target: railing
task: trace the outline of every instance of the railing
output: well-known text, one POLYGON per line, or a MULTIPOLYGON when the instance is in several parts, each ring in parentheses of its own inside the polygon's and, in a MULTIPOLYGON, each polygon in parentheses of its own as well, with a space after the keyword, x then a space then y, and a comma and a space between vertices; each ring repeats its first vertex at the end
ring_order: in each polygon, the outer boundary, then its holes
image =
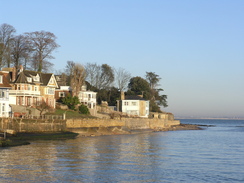
POLYGON ((40 91, 36 91, 26 90, 9 90, 9 94, 12 95, 16 95, 20 96, 27 95, 33 96, 36 95, 40 95, 40 91))
POLYGON ((6 139, 6 132, 2 132, 1 134, 0 132, 0 135, 3 135, 3 138, 6 139))
POLYGON ((29 115, 23 114, 25 115, 21 115, 17 117, 14 118, 18 118, 31 119, 44 119, 42 120, 49 119, 57 119, 64 120, 65 116, 64 118, 64 115, 43 115, 39 116, 29 115))

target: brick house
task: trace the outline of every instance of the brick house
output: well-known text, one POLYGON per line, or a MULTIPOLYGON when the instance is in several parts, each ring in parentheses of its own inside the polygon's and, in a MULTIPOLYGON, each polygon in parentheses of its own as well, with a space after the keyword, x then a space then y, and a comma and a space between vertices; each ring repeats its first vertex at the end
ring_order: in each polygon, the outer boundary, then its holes
POLYGON ((57 102, 60 102, 62 99, 63 98, 67 96, 67 95, 71 95, 71 90, 70 86, 59 86, 55 91, 55 98, 57 102))

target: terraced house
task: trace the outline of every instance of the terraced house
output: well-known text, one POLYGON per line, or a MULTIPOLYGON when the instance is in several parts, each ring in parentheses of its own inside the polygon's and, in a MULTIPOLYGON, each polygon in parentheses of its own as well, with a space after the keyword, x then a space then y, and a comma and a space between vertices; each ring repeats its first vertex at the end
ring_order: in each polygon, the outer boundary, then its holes
POLYGON ((55 108, 56 101, 55 98, 55 88, 57 88, 58 87, 54 74, 50 73, 44 73, 33 71, 23 70, 23 67, 19 67, 21 68, 16 72, 16 68, 6 68, 2 70, 7 70, 9 71, 10 83, 12 87, 10 91, 9 90, 10 104, 25 106, 35 107, 41 104, 43 101, 47 103, 50 107, 55 108))

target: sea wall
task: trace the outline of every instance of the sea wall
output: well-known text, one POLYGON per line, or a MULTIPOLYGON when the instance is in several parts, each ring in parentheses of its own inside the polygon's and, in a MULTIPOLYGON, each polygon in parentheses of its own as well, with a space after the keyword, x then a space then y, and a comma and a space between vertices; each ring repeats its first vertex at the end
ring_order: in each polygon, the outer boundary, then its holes
POLYGON ((180 123, 181 122, 177 120, 159 119, 158 119, 138 118, 124 118, 120 119, 67 119, 66 122, 66 127, 69 128, 83 128, 102 127, 100 126, 107 127, 114 127, 112 126, 122 127, 124 126, 129 128, 132 129, 148 129, 161 128, 165 128, 169 127, 173 125, 179 125, 180 123))
POLYGON ((172 119, 166 118, 133 118, 111 119, 104 119, 96 118, 92 119, 90 118, 84 119, 85 118, 79 119, 69 119, 65 120, 57 119, 34 119, 12 118, 0 118, 0 131, 3 131, 7 129, 13 130, 16 132, 53 132, 64 131, 68 129, 90 128, 109 127, 126 127, 130 129, 155 129, 166 128, 170 127, 174 125, 179 125, 180 121, 172 119))
POLYGON ((3 131, 7 129, 10 129, 15 131, 16 132, 52 132, 65 131, 66 129, 66 121, 64 120, 54 120, 50 119, 46 120, 36 119, 31 119, 13 118, 0 118, 0 129, 3 131))

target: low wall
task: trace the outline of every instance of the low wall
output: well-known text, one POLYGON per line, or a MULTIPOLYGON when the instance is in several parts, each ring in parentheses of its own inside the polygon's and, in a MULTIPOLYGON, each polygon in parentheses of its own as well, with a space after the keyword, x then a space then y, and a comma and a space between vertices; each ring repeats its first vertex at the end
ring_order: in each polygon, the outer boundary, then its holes
POLYGON ((64 120, 54 120, 48 119, 50 120, 31 119, 12 118, 1 118, 0 121, 0 129, 3 131, 7 129, 10 129, 15 131, 16 132, 52 132, 65 131, 66 129, 66 121, 64 120))
POLYGON ((98 127, 102 126, 106 127, 115 126, 125 126, 125 124, 124 120, 108 119, 99 119, 101 118, 94 119, 86 118, 88 119, 81 118, 83 119, 67 119, 66 122, 66 127, 69 128, 81 128, 86 127, 84 128, 94 127, 98 127))
POLYGON ((0 130, 3 131, 7 129, 13 130, 17 132, 52 132, 65 131, 67 128, 72 129, 86 128, 103 127, 127 127, 131 129, 151 129, 166 128, 175 125, 179 125, 180 121, 176 120, 160 119, 136 118, 109 119, 89 119, 91 118, 83 119, 85 118, 79 119, 69 119, 65 120, 53 119, 33 119, 13 118, 0 118, 0 130))
POLYGON ((123 127, 123 126, 127 127, 131 129, 148 129, 161 128, 165 128, 169 127, 173 125, 179 125, 180 123, 180 121, 176 120, 158 119, 138 118, 123 118, 121 119, 67 119, 66 122, 66 127, 69 128, 84 128, 100 127, 102 126, 107 127, 118 126, 123 127))

